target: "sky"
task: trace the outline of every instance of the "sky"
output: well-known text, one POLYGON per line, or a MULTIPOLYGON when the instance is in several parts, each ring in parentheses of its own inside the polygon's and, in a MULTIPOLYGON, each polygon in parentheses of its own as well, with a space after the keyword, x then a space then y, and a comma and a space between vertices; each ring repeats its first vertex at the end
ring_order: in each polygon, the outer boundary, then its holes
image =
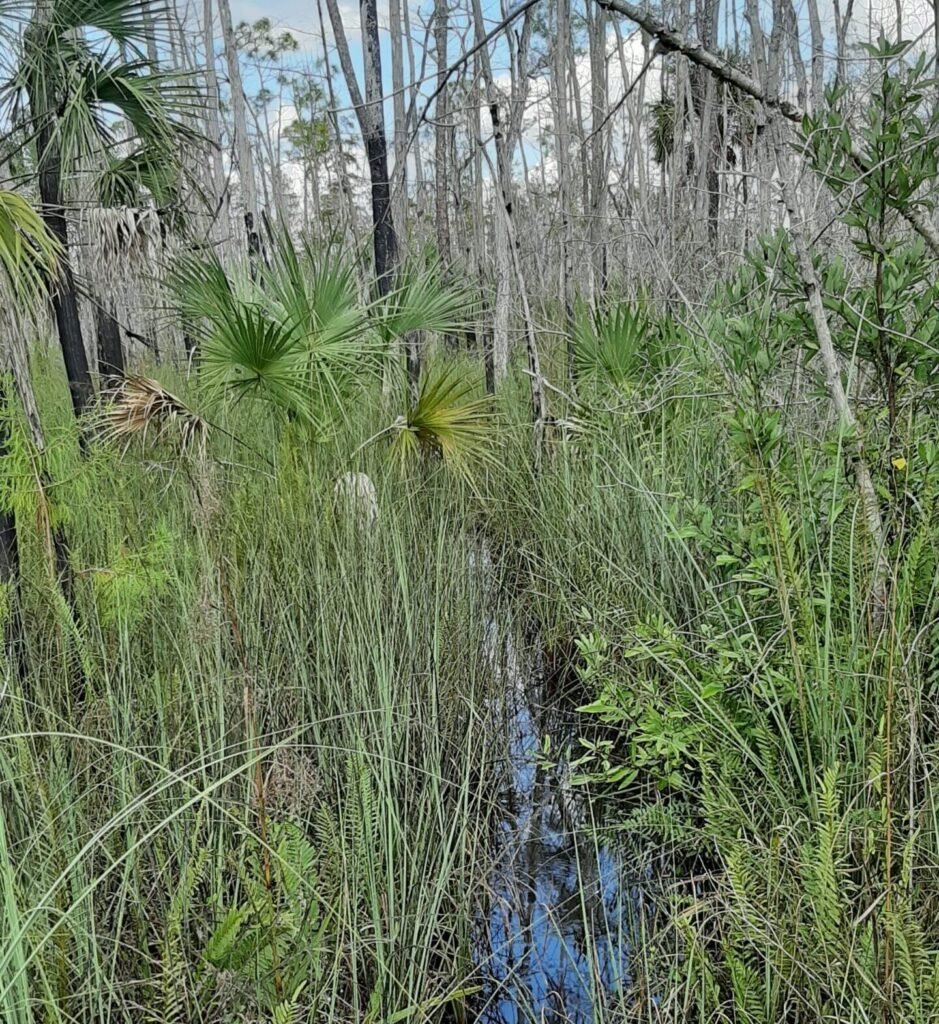
MULTIPOLYGON (((291 31, 301 48, 291 61, 298 66, 307 65, 322 55, 315 0, 231 0, 234 21, 254 21, 261 17, 269 17, 277 31, 291 31)), ((932 0, 855 0, 853 18, 854 38, 867 38, 882 25, 888 34, 895 33, 898 4, 903 18, 903 34, 907 39, 923 35, 927 46, 932 46, 932 0)), ((531 83, 531 106, 529 124, 523 139, 526 160, 530 168, 537 171, 539 162, 552 163, 550 156, 544 158, 537 144, 537 120, 550 123, 550 105, 545 81, 531 83)), ((353 63, 361 83, 362 61, 358 0, 339 0, 353 63)), ((418 65, 431 21, 432 0, 401 0, 409 5, 412 36, 418 65)), ((382 39, 383 71, 386 95, 391 93, 391 75, 388 33, 388 0, 378 0, 379 20, 382 39)), ((829 53, 835 53, 833 0, 817 0, 829 53)), ((624 35, 630 38, 628 48, 632 74, 641 67, 643 57, 640 38, 630 23, 623 21, 624 35)), ((455 28, 469 29, 469 15, 464 11, 451 14, 451 44, 448 59, 451 63, 460 53, 460 44, 455 28)), ((810 47, 807 0, 794 0, 803 51, 808 57, 810 47)), ((494 43, 491 49, 494 75, 508 84, 508 57, 505 44, 494 43)), ((350 124, 353 149, 358 145, 347 94, 340 74, 335 77, 337 101, 350 124)), ((624 88, 618 60, 610 61, 609 102, 614 103, 624 88)), ((501 0, 483 0, 483 13, 488 27, 494 27, 502 18, 501 0)), ((744 0, 725 0, 721 16, 722 34, 727 30, 729 3, 736 3, 741 27, 744 0)), ((586 57, 578 62, 578 77, 582 77, 583 95, 589 95, 589 67, 586 57)), ((647 99, 657 97, 659 77, 653 68, 647 79, 647 99)), ((772 0, 759 0, 768 32, 772 23, 772 0)), ((436 72, 432 52, 427 59, 425 75, 432 79, 436 72)), ((391 101, 386 102, 386 122, 390 143, 392 127, 391 101)), ((328 42, 332 47, 332 35, 324 2, 328 42)), ((488 112, 483 112, 483 132, 489 128, 488 112)), ((339 65, 334 51, 331 56, 332 65, 339 65)), ((430 81, 424 93, 428 95, 434 83, 430 81)), ((464 31, 464 38, 472 38, 472 31, 464 31)), ((245 87, 251 89, 250 72, 245 87)), ((432 36, 427 45, 433 49, 432 36)))

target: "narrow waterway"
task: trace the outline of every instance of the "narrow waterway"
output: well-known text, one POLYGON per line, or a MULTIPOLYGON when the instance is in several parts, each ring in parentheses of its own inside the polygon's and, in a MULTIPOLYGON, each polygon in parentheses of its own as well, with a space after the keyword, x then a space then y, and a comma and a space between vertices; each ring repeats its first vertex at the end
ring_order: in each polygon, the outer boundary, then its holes
POLYGON ((619 1003, 629 983, 628 935, 639 895, 634 888, 624 888, 625 872, 615 852, 596 840, 589 825, 588 807, 581 793, 567 782, 567 765, 557 755, 576 734, 576 716, 548 700, 537 654, 521 650, 511 637, 498 637, 493 625, 485 644, 492 669, 503 683, 504 698, 492 709, 494 731, 509 753, 500 795, 495 844, 495 866, 481 916, 476 952, 483 985, 477 1019, 485 1024, 520 1024, 528 1021, 591 1024, 601 1018, 602 1003, 619 1003))

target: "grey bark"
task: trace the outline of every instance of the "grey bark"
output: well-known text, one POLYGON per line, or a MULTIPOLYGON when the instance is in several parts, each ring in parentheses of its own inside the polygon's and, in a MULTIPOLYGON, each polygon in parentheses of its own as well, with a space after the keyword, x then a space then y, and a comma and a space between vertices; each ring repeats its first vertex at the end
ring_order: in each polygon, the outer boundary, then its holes
POLYGON ((435 209, 438 256, 445 268, 449 268, 452 259, 449 221, 448 168, 449 144, 447 68, 448 38, 448 0, 435 0, 434 11, 434 29, 437 69, 437 91, 435 113, 435 209))
POLYGON ((340 191, 344 201, 350 231, 355 234, 355 211, 351 185, 349 179, 345 153, 337 107, 332 68, 326 39, 325 24, 322 12, 322 0, 317 0, 316 7, 324 60, 324 74, 327 86, 328 114, 335 141, 338 166, 337 171, 340 191))
POLYGON ((570 132, 568 102, 568 60, 571 47, 570 12, 570 0, 557 0, 556 40, 553 49, 554 57, 555 129, 557 148, 559 212, 561 228, 560 291, 563 303, 564 323, 568 360, 568 377, 573 382, 575 374, 573 326, 573 258, 572 221, 573 201, 571 185, 570 132))
POLYGON ((600 301, 607 288, 607 206, 610 136, 612 125, 605 128, 600 127, 607 117, 608 101, 608 72, 606 46, 607 16, 605 10, 588 6, 588 37, 591 71, 591 167, 589 212, 590 216, 589 232, 592 266, 592 295, 595 305, 600 301))
MULTIPOLYGON (((718 78, 757 100, 771 112, 777 112, 790 121, 801 124, 806 113, 802 109, 776 92, 764 88, 761 83, 717 54, 709 50, 696 40, 691 40, 628 0, 594 0, 602 6, 621 14, 640 25, 656 38, 661 48, 681 53, 697 64, 707 69, 718 78)), ((916 209, 900 209, 901 214, 921 236, 935 254, 939 257, 939 230, 916 209)), ((870 167, 869 158, 852 142, 852 158, 863 171, 870 167)))
POLYGON ((395 225, 403 238, 405 234, 406 212, 408 203, 407 184, 407 121, 406 117, 401 15, 401 0, 389 0, 389 21, 393 106, 393 141, 394 163, 392 188, 395 225))
POLYGON ((259 218, 255 172, 247 126, 246 105, 238 53, 235 38, 229 0, 217 0, 231 95, 235 157, 238 165, 244 212, 244 222, 249 258, 254 265, 260 253, 259 218))
POLYGON ((220 106, 215 56, 214 18, 212 0, 203 0, 203 37, 205 53, 206 117, 210 146, 211 176, 211 197, 214 205, 212 234, 217 238, 225 238, 229 232, 228 193, 224 171, 220 106))

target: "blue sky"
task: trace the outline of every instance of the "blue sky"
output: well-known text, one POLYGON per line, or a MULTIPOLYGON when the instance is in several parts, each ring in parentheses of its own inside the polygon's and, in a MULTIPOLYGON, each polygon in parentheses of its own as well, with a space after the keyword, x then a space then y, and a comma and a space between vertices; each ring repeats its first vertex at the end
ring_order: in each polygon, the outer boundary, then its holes
MULTIPOLYGON (((302 47, 290 62, 299 66, 308 65, 311 59, 318 59, 322 52, 314 0, 231 0, 234 21, 254 21, 262 16, 270 18, 276 29, 291 31, 302 47)), ((854 0, 854 33, 867 37, 870 30, 875 37, 881 23, 891 32, 896 22, 896 0, 854 0)), ((353 63, 361 83, 362 62, 358 0, 339 0, 353 63)), ((927 30, 932 20, 931 0, 900 0, 904 21, 904 34, 907 38, 927 30)), ((420 67, 426 27, 430 24, 433 0, 401 0, 408 3, 416 60, 420 67)), ((391 93, 391 75, 388 33, 388 0, 379 0, 379 22, 382 36, 383 72, 386 94, 391 93)), ((834 51, 833 0, 817 0, 829 51, 834 51)), ((807 58, 810 52, 807 0, 794 0, 803 50, 807 58)), ((496 43, 491 50, 494 71, 497 77, 507 74, 507 51, 504 44, 496 43)), ((483 0, 483 12, 488 27, 495 26, 502 18, 501 0, 483 0)), ((610 100, 614 103, 622 88, 617 61, 611 61, 610 100)), ((338 101, 351 122, 348 96, 340 73, 334 80, 338 101)), ((525 155, 531 167, 536 166, 541 157, 531 133, 525 142, 525 155)), ((424 93, 432 91, 436 68, 431 52, 426 59, 425 75, 430 79, 424 93)), ((451 15, 451 28, 468 27, 469 15, 465 11, 451 15)), ((772 20, 772 0, 759 0, 768 31, 772 20)), ((458 56, 460 46, 456 31, 451 31, 449 61, 458 56)), ((737 5, 739 25, 743 26, 742 10, 744 0, 725 0, 724 8, 729 2, 737 5)), ((390 139, 392 124, 390 99, 386 104, 386 123, 390 139)), ((654 71, 649 75, 652 91, 656 88, 657 76, 654 71)), ((333 41, 324 2, 328 41, 333 41)), ((539 99, 539 86, 533 82, 532 98, 539 99)), ((488 115, 483 115, 483 132, 488 131, 488 115)), ((252 84, 249 72, 245 87, 251 92, 252 84)), ((639 66, 640 59, 637 46, 634 68, 639 66)), ((723 32, 726 17, 722 11, 721 24, 723 32)), ((624 21, 626 33, 634 27, 624 21)), ((332 63, 338 66, 338 60, 332 52, 332 63)), ((462 34, 472 40, 472 30, 462 34)), ((585 0, 574 0, 579 8, 585 0)))
MULTIPOLYGON (((276 31, 290 31, 300 44, 300 50, 290 58, 289 63, 299 67, 323 56, 315 0, 232 0, 232 16, 236 23, 242 20, 252 22, 262 17, 270 18, 276 31)), ((352 60, 361 86, 362 62, 358 0, 339 0, 352 60)), ((427 27, 431 25, 432 0, 410 0, 409 12, 416 62, 419 74, 427 27)), ((391 94, 391 67, 387 0, 379 0, 378 7, 382 49, 382 67, 386 96, 391 94)), ((470 21, 469 14, 462 12, 451 15, 451 37, 448 57, 451 62, 459 56, 460 48, 459 35, 472 39, 472 31, 466 32, 470 21)), ((505 44, 493 43, 490 49, 494 74, 498 77, 507 73, 508 59, 505 44)), ((423 88, 424 95, 429 97, 435 85, 436 66, 433 59, 433 36, 428 39, 429 52, 424 70, 426 84, 423 88)), ((494 27, 502 18, 499 0, 483 0, 482 9, 487 28, 494 27)), ((334 77, 337 99, 347 120, 351 118, 350 102, 341 73, 334 77)), ((537 162, 541 155, 530 142, 526 146, 526 154, 530 162, 537 162)), ((391 99, 386 101, 386 124, 390 140, 392 125, 391 99)), ((332 35, 324 0, 323 13, 327 23, 327 42, 332 48, 332 35)), ((244 84, 248 92, 258 86, 248 71, 244 84)), ((331 49, 331 63, 338 67, 338 58, 331 49)), ((488 129, 488 117, 483 118, 483 131, 488 129)), ((405 76, 407 80, 407 56, 405 52, 405 76)))

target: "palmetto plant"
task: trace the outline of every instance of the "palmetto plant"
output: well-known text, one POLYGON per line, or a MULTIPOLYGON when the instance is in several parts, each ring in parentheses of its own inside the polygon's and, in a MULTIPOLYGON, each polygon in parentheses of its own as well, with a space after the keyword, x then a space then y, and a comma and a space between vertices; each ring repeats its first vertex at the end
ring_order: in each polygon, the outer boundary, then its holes
POLYGON ((384 298, 377 301, 370 309, 370 319, 387 345, 413 332, 424 331, 444 335, 456 333, 464 329, 471 318, 477 299, 471 290, 452 284, 444 284, 438 267, 421 268, 406 266, 398 273, 395 286, 384 298))
MULTIPOLYGON (((321 436, 346 417, 355 392, 378 382, 387 366, 394 367, 394 341, 415 331, 447 333, 462 328, 471 305, 464 291, 444 285, 437 270, 405 270, 389 294, 370 304, 360 300, 352 262, 292 241, 285 233, 276 239, 268 268, 259 279, 225 269, 214 255, 188 256, 177 262, 169 280, 189 329, 200 341, 199 376, 210 392, 262 401, 290 417, 307 423, 321 436)), ((470 387, 454 376, 431 373, 425 378, 420 393, 397 423, 418 444, 431 443, 450 462, 461 442, 471 443, 466 428, 476 429, 483 410, 480 403, 464 402, 470 387)), ((394 450, 402 454, 410 450, 411 442, 401 439, 394 450)))
POLYGON ((217 393, 260 399, 292 417, 301 419, 322 432, 342 408, 342 400, 353 386, 366 382, 377 373, 382 345, 368 325, 365 310, 358 301, 352 269, 349 263, 320 256, 305 248, 298 251, 291 239, 280 238, 268 270, 258 282, 225 269, 214 255, 186 257, 178 262, 169 278, 181 312, 200 344, 199 374, 204 384, 217 393))
POLYGON ((392 458, 400 467, 412 464, 419 456, 438 455, 448 467, 464 475, 470 476, 473 464, 488 461, 492 455, 493 423, 488 397, 473 397, 473 385, 450 368, 425 371, 417 400, 391 425, 394 436, 391 449, 392 458))
POLYGON ((150 68, 140 49, 145 37, 144 0, 42 0, 31 6, 16 0, 0 0, 0 47, 7 56, 7 80, 0 93, 12 120, 23 129, 23 137, 36 147, 42 218, 62 253, 52 293, 53 306, 76 415, 88 408, 93 392, 78 312, 77 292, 68 259, 69 242, 66 214, 66 180, 77 165, 101 171, 100 192, 117 197, 120 182, 135 174, 144 179, 146 167, 173 165, 178 138, 189 133, 177 116, 193 99, 194 93, 186 83, 150 68), (131 139, 119 142, 115 129, 120 119, 129 127, 131 139), (20 32, 22 21, 28 17, 28 26, 20 32))
POLYGON ((660 361, 661 349, 656 324, 637 306, 626 301, 605 310, 588 311, 583 305, 576 312, 574 358, 578 378, 608 383, 619 389, 636 382, 646 370, 655 368, 660 361))

